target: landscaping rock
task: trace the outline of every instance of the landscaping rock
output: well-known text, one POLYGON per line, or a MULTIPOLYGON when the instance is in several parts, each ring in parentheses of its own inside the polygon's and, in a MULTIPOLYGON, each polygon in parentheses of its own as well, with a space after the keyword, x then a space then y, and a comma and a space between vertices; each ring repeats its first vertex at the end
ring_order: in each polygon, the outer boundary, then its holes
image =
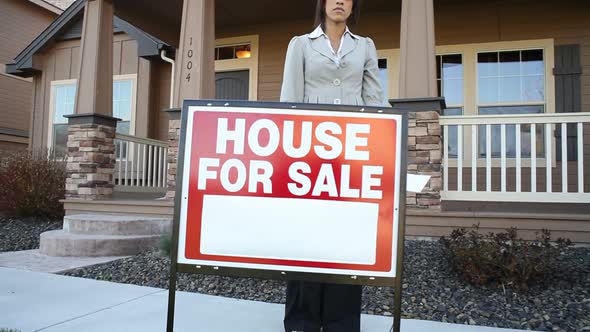
POLYGON ((39 248, 39 241, 41 233, 62 228, 62 221, 43 218, 37 218, 33 217, 25 218, 20 218, 0 217, 0 252, 27 250, 39 248))
MULTIPOLYGON (((558 259, 558 265, 540 281, 530 286, 527 291, 518 291, 507 285, 492 285, 476 287, 466 283, 453 271, 445 256, 442 245, 437 242, 406 241, 404 283, 402 314, 404 318, 431 320, 453 323, 546 331, 581 331, 590 328, 590 248, 567 248, 558 259)), ((67 272, 66 275, 163 288, 168 288, 169 260, 156 250, 151 250, 126 259, 67 272)), ((244 299, 278 303, 285 303, 285 283, 280 281, 198 275, 178 274, 177 290, 188 291, 244 299)), ((362 313, 390 316, 393 312, 393 287, 372 287, 364 286, 362 313)))

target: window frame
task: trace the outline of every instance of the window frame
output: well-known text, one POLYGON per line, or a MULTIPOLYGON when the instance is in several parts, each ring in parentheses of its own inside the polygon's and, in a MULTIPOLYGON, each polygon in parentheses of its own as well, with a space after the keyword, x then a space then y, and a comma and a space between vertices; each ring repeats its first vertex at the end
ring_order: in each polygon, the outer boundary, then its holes
MULTIPOLYGON (((491 106, 487 104, 479 104, 478 87, 477 57, 478 53, 536 49, 543 49, 545 95, 544 96, 545 113, 555 113, 555 80, 552 70, 554 66, 554 39, 536 39, 527 40, 481 43, 436 46, 436 55, 453 54, 462 54, 464 70, 463 75, 464 82, 463 91, 464 100, 463 115, 479 115, 479 106, 491 106)), ((472 138, 471 128, 464 127, 463 132, 463 140, 464 144, 463 153, 463 164, 471 163, 473 157, 470 145, 472 138)), ((516 103, 499 103, 492 106, 516 106, 539 105, 539 102, 520 102, 516 103)), ((477 167, 486 167, 486 158, 477 156, 477 167)), ((499 167, 502 159, 498 157, 491 157, 492 167, 499 167)), ((506 157, 506 163, 507 167, 515 167, 516 159, 506 157)), ((530 166, 531 162, 530 158, 521 157, 521 165, 525 167, 530 166)), ((537 167, 545 166, 546 162, 544 157, 537 157, 537 167)), ((457 167, 457 158, 449 158, 449 167, 457 167)), ((552 165, 556 168, 556 155, 552 152, 552 165)), ((554 153, 556 147, 554 135, 552 138, 552 148, 554 153)))
MULTIPOLYGON (((50 152, 53 147, 53 130, 55 109, 56 87, 68 85, 77 85, 77 79, 69 79, 65 80, 55 80, 50 82, 50 90, 49 107, 47 129, 48 129, 47 136, 47 142, 46 146, 50 152)), ((129 135, 134 135, 136 130, 135 130, 137 106, 137 74, 123 74, 121 75, 113 75, 113 82, 117 81, 130 80, 132 81, 130 128, 129 135)), ((75 101, 77 98, 77 88, 76 90, 75 101)), ((75 107, 74 103, 74 112, 76 112, 75 107)))
POLYGON ((387 59, 387 74, 389 82, 387 91, 384 91, 387 95, 388 100, 393 99, 399 98, 399 61, 400 49, 381 49, 377 50, 377 59, 387 59))
POLYGON ((251 58, 215 60, 215 72, 224 72, 245 70, 249 70, 249 101, 258 101, 258 69, 259 47, 259 35, 245 35, 243 36, 239 36, 227 38, 215 39, 215 48, 220 47, 246 44, 250 44, 251 58))

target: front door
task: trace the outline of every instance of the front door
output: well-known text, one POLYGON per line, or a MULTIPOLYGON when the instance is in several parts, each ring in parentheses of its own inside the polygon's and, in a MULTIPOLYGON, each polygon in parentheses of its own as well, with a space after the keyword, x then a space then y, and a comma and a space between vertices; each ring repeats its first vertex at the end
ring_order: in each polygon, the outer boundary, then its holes
POLYGON ((241 71, 217 72, 215 79, 216 85, 216 99, 227 100, 249 100, 249 70, 239 70, 241 71))

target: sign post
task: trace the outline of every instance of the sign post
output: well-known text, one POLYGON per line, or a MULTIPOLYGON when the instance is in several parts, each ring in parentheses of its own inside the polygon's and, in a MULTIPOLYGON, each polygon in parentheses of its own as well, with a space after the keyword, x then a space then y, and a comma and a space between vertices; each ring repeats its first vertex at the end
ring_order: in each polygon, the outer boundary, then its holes
POLYGON ((167 331, 173 331, 176 279, 177 272, 239 276, 285 280, 302 280, 349 284, 395 286, 394 311, 394 331, 399 331, 400 326, 405 212, 407 114, 386 108, 327 105, 200 100, 185 101, 182 116, 174 216, 167 331))

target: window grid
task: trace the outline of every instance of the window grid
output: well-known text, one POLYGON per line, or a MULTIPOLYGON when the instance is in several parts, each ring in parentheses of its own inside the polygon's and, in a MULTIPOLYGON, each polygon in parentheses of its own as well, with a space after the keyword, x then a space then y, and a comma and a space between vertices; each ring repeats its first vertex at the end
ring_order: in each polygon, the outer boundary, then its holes
POLYGON ((477 86, 478 84, 477 95, 478 105, 483 106, 502 104, 518 105, 519 104, 538 104, 540 105, 545 103, 545 79, 544 66, 545 56, 542 49, 524 49, 520 50, 486 51, 477 53, 477 86), (502 79, 519 79, 519 98, 516 100, 503 100, 502 79), (523 61, 523 52, 540 52, 541 73, 526 73, 524 65, 530 61, 523 61), (526 92, 525 81, 526 78, 540 78, 542 83, 539 95, 542 97, 537 99, 525 97, 526 92), (501 73, 502 69, 501 63, 508 64, 515 61, 506 61, 502 62, 502 56, 510 53, 518 53, 518 73, 512 74, 501 73), (496 93, 495 101, 482 101, 481 89, 485 80, 495 80, 496 93), (491 69, 483 70, 484 64, 496 64, 495 68, 496 74, 487 74, 484 72, 491 69), (495 62, 485 61, 480 61, 480 59, 493 54, 495 55, 495 62))
MULTIPOLYGON (((70 79, 68 83, 60 83, 52 84, 53 96, 52 106, 53 110, 53 116, 51 117, 50 138, 52 153, 55 157, 64 157, 67 151, 67 119, 64 115, 75 114, 76 82, 70 79)), ((133 89, 134 79, 117 79, 115 78, 113 82, 113 116, 122 119, 117 124, 117 133, 130 134, 130 124, 134 105, 133 104, 134 93, 133 89)))
POLYGON ((219 46, 215 47, 215 60, 227 60, 245 58, 251 58, 251 43, 245 43, 243 44, 229 45, 219 46), (242 51, 246 52, 241 58, 238 53, 242 51))
MULTIPOLYGON (((545 53, 543 49, 517 49, 511 50, 477 52, 476 61, 477 75, 477 114, 524 114, 545 113, 547 105, 545 86, 545 53), (519 97, 516 99, 504 98, 503 91, 503 79, 514 79, 518 78, 519 97), (536 95, 530 95, 537 98, 531 98, 527 95, 529 87, 525 86, 525 78, 542 78, 536 81, 541 83, 536 95), (485 80, 492 80, 495 85, 495 99, 487 100, 482 95, 485 80), (537 69, 538 73, 528 73, 525 66, 529 62, 529 71, 537 69), (522 59, 526 51, 532 57, 528 59, 522 59), (518 66, 518 73, 505 73, 511 71, 515 72, 518 66), (494 64, 487 68, 484 64, 494 64), (518 54, 517 61, 514 55, 518 54), (536 65, 531 61, 537 61, 536 65)), ((516 136, 516 126, 510 125, 505 127, 506 154, 508 158, 515 158, 516 136)), ((499 125, 491 125, 491 157, 496 158, 500 157, 501 149, 501 129, 499 125)), ((520 131, 521 140, 520 144, 522 157, 531 157, 531 143, 529 139, 531 128, 527 125, 522 125, 520 131)), ((486 134, 485 126, 478 126, 478 158, 485 158, 487 153, 486 134)), ((544 128, 538 127, 536 131, 537 140, 536 144, 537 157, 545 155, 544 140, 544 128)))
MULTIPOLYGON (((447 108, 443 110, 443 115, 462 115, 464 107, 464 66, 462 54, 457 54, 444 54, 436 56, 437 72, 437 84, 439 96, 451 95, 446 93, 448 92, 446 83, 453 82, 461 82, 457 85, 449 84, 449 88, 455 86, 460 86, 460 91, 453 92, 458 95, 453 98, 455 102, 447 103, 447 108), (448 62, 456 65, 460 68, 455 75, 447 75, 451 72, 445 70, 445 60, 449 60, 453 61, 454 58, 454 62, 448 62)), ((448 146, 448 157, 457 159, 458 154, 458 130, 457 126, 449 126, 448 137, 444 137, 444 140, 448 146)))

